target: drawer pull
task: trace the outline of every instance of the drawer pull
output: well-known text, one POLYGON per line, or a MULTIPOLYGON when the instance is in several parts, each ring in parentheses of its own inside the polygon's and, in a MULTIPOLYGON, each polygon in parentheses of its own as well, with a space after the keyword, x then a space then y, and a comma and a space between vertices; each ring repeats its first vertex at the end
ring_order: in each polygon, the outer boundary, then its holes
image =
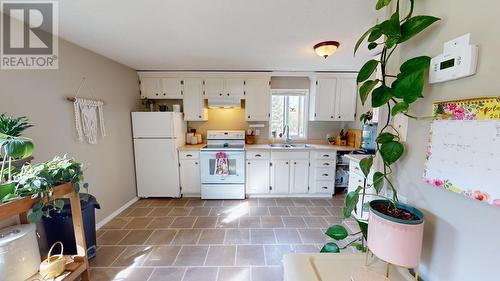
POLYGON ((190 154, 186 154, 186 157, 192 157, 192 155, 190 154))
POLYGON ((198 162, 195 162, 195 165, 198 165, 198 162))
POLYGON ((260 154, 256 154, 255 157, 262 157, 262 155, 260 154))
POLYGON ((326 174, 323 174, 321 175, 326 177, 330 175, 328 174, 324 173, 326 174))
POLYGON ((329 166, 331 164, 327 163, 323 163, 324 166, 329 166))
POLYGON ((324 186, 323 185, 322 189, 328 189, 328 187, 324 186))
POLYGON ((324 154, 323 157, 330 157, 330 155, 326 154, 324 154))

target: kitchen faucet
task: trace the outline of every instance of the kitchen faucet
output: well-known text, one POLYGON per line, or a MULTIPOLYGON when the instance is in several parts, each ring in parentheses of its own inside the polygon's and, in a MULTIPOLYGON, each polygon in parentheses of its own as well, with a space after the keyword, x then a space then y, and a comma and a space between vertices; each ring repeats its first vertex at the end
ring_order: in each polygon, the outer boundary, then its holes
POLYGON ((285 144, 290 144, 292 141, 291 137, 290 139, 289 130, 289 125, 285 125, 283 128, 283 134, 285 137, 285 144))

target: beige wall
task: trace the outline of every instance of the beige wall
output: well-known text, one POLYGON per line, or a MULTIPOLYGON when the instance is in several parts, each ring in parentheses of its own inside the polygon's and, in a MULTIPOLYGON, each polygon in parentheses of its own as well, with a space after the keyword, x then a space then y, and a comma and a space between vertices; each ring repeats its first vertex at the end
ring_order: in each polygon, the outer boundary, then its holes
MULTIPOLYGON (((137 75, 134 70, 70 43, 61 40, 59 47, 59 70, 0 70, 0 112, 15 116, 27 116, 35 126, 26 131, 26 136, 34 139, 35 145, 34 157, 36 162, 48 160, 54 156, 67 154, 86 165, 84 176, 90 187, 90 193, 96 196, 103 209, 97 211, 97 222, 125 204, 136 196, 130 117, 130 112, 137 107, 139 92, 137 75), (66 97, 73 96, 84 75, 96 98, 105 100, 104 114, 107 136, 95 145, 77 142, 72 103, 67 101, 66 97)), ((83 90, 80 96, 85 97, 94 97, 88 90, 83 90)))
MULTIPOLYGON (((397 169, 397 184, 401 192, 408 198, 410 202, 424 210, 426 215, 425 235, 421 269, 424 280, 449 281, 470 281, 475 280, 488 281, 499 280, 498 260, 500 251, 500 243, 497 237, 500 232, 500 209, 470 200, 464 197, 423 183, 422 179, 429 126, 429 122, 411 120, 409 124, 407 147, 407 155, 397 169)), ((497 82, 500 71, 500 57, 498 50, 500 43, 497 28, 500 24, 498 14, 500 3, 495 1, 480 0, 472 2, 445 0, 438 1, 428 0, 416 1, 417 14, 429 14, 441 17, 443 20, 426 33, 413 40, 403 48, 401 54, 404 59, 423 54, 434 56, 442 52, 442 46, 444 42, 470 32, 474 43, 479 45, 480 53, 477 75, 471 77, 429 86, 425 91, 426 98, 415 105, 413 110, 419 115, 431 115, 431 106, 434 101, 486 96, 499 96, 499 90, 497 82)), ((471 177, 481 177, 471 173, 471 177)))

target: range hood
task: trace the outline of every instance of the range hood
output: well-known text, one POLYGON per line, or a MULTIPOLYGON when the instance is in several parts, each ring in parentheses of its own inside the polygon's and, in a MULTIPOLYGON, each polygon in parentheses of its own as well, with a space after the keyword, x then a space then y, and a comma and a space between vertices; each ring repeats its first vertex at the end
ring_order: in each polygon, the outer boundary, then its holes
POLYGON ((208 107, 211 108, 240 108, 241 106, 241 100, 238 98, 209 98, 208 101, 208 107))

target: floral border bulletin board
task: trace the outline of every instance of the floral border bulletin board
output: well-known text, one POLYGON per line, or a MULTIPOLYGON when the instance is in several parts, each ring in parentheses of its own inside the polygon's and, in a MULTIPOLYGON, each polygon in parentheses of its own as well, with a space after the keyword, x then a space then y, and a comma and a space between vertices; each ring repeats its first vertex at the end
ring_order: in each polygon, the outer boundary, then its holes
POLYGON ((426 182, 439 188, 443 188, 466 196, 470 198, 500 207, 500 97, 493 97, 451 101, 434 103, 433 108, 434 116, 438 116, 431 124, 430 134, 423 177, 426 182))

